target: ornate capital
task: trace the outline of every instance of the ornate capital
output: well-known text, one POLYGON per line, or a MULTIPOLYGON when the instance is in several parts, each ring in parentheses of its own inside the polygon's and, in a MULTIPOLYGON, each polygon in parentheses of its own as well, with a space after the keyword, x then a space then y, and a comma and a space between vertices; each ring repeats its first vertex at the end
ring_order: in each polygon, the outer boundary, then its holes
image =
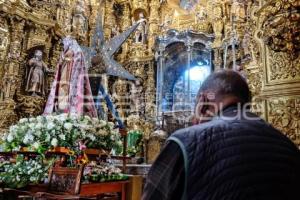
POLYGON ((294 59, 298 57, 300 50, 300 36, 299 38, 300 30, 300 5, 299 1, 291 0, 274 0, 267 3, 256 13, 261 19, 261 25, 263 32, 263 37, 265 44, 269 46, 272 50, 277 51, 281 51, 290 53, 294 59))

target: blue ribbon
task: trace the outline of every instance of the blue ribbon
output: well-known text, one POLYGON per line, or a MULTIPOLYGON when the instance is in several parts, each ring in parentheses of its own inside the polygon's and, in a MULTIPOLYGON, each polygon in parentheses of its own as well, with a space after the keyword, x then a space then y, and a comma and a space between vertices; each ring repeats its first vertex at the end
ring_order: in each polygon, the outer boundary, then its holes
MULTIPOLYGON (((114 118, 117 120, 119 128, 124 129, 125 127, 123 122, 120 117, 118 112, 115 107, 109 96, 106 92, 103 86, 100 83, 99 88, 99 92, 101 92, 104 97, 105 100, 109 110, 112 112, 114 118)), ((98 98, 97 106, 100 113, 104 113, 104 111, 101 107, 101 105, 100 98, 98 98)))

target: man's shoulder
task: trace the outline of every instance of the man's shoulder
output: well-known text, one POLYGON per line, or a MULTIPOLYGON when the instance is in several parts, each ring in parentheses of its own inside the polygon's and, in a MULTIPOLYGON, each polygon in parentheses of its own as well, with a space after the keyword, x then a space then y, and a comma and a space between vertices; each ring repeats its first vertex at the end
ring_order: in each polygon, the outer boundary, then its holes
POLYGON ((241 128, 246 129, 251 129, 251 131, 256 131, 261 129, 262 128, 270 132, 277 131, 271 125, 260 119, 252 120, 227 120, 219 118, 218 118, 208 122, 193 126, 187 128, 181 129, 175 132, 170 137, 185 138, 197 137, 200 138, 207 137, 215 135, 221 132, 224 133, 228 131, 237 131, 241 129, 241 128))
POLYGON ((196 135, 202 135, 209 134, 215 132, 216 132, 216 128, 225 126, 226 122, 222 120, 212 120, 214 121, 207 122, 202 124, 196 125, 182 129, 176 131, 170 136, 172 137, 183 138, 188 136, 192 137, 191 136, 198 134, 196 135))

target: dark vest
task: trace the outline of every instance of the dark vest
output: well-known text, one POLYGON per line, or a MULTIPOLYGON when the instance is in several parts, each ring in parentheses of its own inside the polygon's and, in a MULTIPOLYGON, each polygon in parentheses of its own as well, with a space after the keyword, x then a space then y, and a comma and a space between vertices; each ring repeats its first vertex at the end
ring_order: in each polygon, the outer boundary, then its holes
POLYGON ((215 117, 212 121, 175 132, 168 140, 176 142, 180 147, 182 151, 185 163, 185 193, 182 199, 193 200, 256 200, 260 199, 265 200, 293 200, 300 199, 300 193, 296 194, 298 189, 300 192, 300 153, 296 146, 288 139, 278 131, 252 113, 245 111, 245 116, 243 116, 243 110, 233 107, 229 107, 224 111, 222 116, 215 117))

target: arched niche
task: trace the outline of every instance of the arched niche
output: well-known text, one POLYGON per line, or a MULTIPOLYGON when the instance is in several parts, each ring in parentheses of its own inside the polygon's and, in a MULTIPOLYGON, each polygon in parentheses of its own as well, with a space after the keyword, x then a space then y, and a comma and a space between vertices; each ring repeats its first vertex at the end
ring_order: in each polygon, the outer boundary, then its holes
POLYGON ((165 36, 157 38, 156 43, 157 76, 157 86, 156 84, 157 92, 156 100, 157 106, 157 118, 160 119, 165 114, 169 114, 181 112, 190 113, 193 111, 197 92, 204 79, 213 71, 212 56, 212 50, 211 46, 214 36, 201 33, 196 33, 189 31, 179 32, 175 30, 170 30, 165 36))

